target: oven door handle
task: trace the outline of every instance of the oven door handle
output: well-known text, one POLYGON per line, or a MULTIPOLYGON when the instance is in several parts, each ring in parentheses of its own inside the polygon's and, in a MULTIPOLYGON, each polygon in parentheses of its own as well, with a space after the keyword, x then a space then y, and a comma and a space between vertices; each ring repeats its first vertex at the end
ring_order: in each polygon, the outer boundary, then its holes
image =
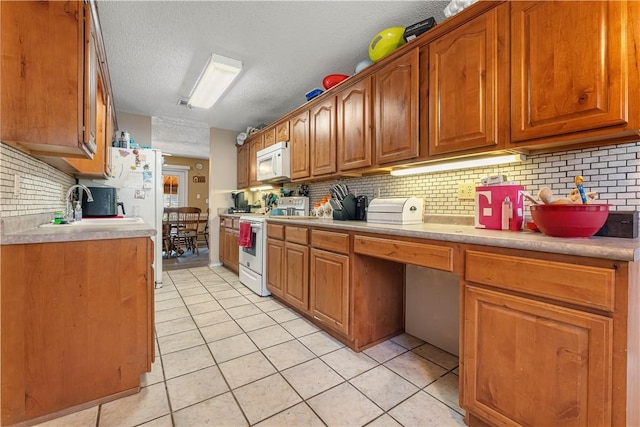
POLYGON ((254 230, 254 229, 257 230, 261 230, 263 228, 262 225, 258 224, 251 224, 251 229, 254 230))

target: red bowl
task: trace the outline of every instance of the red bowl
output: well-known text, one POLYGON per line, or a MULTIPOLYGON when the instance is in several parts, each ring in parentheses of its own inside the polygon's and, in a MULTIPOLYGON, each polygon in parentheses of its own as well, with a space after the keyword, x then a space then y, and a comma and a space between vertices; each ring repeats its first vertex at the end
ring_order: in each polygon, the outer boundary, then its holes
POLYGON ((322 82, 323 86, 327 90, 346 79, 350 76, 342 74, 341 74, 332 74, 325 76, 325 77, 322 82))
POLYGON ((558 237, 583 237, 587 238, 592 236, 604 225, 609 213, 609 204, 538 204, 530 206, 532 218, 538 228, 543 233, 549 236, 558 237))

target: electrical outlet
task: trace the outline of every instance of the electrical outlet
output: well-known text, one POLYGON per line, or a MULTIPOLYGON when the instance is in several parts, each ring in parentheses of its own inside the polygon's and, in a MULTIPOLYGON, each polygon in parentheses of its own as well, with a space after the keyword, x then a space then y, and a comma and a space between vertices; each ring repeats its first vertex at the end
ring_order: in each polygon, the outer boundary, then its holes
POLYGON ((475 200, 475 183, 467 183, 460 182, 458 185, 458 200, 475 200))

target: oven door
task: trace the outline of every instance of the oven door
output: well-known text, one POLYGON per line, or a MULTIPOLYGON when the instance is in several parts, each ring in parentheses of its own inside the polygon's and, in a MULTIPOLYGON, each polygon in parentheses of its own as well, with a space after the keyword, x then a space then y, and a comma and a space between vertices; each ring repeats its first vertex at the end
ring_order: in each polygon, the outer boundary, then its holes
MULTIPOLYGON (((263 257, 263 240, 264 224, 261 222, 254 222, 248 221, 251 227, 251 248, 239 247, 239 263, 243 265, 258 274, 262 275, 263 263, 262 261, 263 257)), ((241 221, 242 223, 246 221, 241 221)))

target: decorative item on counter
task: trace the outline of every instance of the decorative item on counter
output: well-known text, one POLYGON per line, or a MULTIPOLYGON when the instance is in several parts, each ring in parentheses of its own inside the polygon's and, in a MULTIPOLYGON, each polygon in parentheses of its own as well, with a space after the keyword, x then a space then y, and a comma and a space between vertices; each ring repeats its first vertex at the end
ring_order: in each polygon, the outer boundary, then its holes
POLYGON ((403 37, 405 29, 404 27, 391 27, 383 30, 374 36, 369 45, 369 56, 372 61, 376 62, 380 60, 397 49, 399 47, 406 43, 403 37))
POLYGON ((512 204, 509 196, 506 196, 503 201, 502 205, 501 218, 501 230, 511 230, 511 225, 514 221, 513 220, 513 215, 512 204))
POLYGON ((409 26, 405 30, 403 35, 403 39, 408 42, 414 39, 418 36, 429 30, 435 26, 436 22, 434 17, 429 17, 429 18, 409 26))
POLYGON ((511 204, 511 225, 506 228, 516 231, 521 229, 524 221, 524 186, 509 184, 510 185, 476 186, 475 207, 475 227, 480 228, 498 230, 502 229, 502 221, 503 203, 507 197, 511 204))
POLYGON ((605 223, 609 214, 609 204, 556 203, 558 204, 532 204, 530 208, 533 221, 543 234, 554 237, 583 237, 585 238, 593 236, 605 223))
POLYGON ((318 96, 324 92, 322 89, 316 88, 315 88, 305 94, 307 101, 309 101, 318 96))
MULTIPOLYGON (((562 197, 558 198, 554 196, 553 192, 550 188, 546 187, 542 187, 538 192, 537 197, 543 204, 583 204, 581 196, 578 189, 571 189, 567 197, 562 197)), ((588 199, 594 200, 598 198, 598 192, 587 192, 583 195, 588 199)))
POLYGON ((54 214, 54 219, 53 223, 56 224, 62 224, 64 221, 65 223, 64 214, 66 214, 62 211, 55 211, 54 214))
POLYGON ((584 190, 583 183, 583 177, 579 175, 575 177, 575 183, 581 199, 582 203, 585 204, 587 203, 587 198, 584 190))
MULTIPOLYGON (((547 187, 542 187, 538 192, 537 196, 541 203, 533 200, 530 206, 531 215, 536 227, 544 234, 555 237, 590 237, 600 230, 607 219, 609 212, 609 204, 589 204, 583 203, 583 197, 587 200, 594 200, 598 198, 598 194, 594 192, 585 192, 581 195, 579 187, 572 189, 567 197, 555 197, 552 190, 547 187)), ((581 180, 576 179, 576 183, 581 180)))

